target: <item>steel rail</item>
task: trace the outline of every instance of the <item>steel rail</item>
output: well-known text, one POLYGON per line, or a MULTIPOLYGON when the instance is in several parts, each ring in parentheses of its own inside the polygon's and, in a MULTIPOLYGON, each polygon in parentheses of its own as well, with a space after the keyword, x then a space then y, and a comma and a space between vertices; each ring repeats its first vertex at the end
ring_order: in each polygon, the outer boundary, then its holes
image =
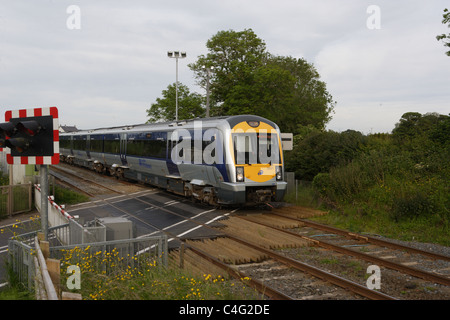
POLYGON ((80 176, 61 168, 53 166, 51 169, 52 170, 58 171, 63 173, 74 177, 77 179, 93 184, 97 186, 113 192, 119 194, 123 194, 123 192, 121 192, 109 187, 90 179, 80 176))
POLYGON ((444 285, 450 286, 450 279, 445 277, 444 277, 414 268, 373 256, 336 245, 332 244, 328 242, 315 239, 302 235, 300 235, 294 232, 276 227, 262 222, 255 221, 251 219, 245 218, 245 216, 239 216, 239 218, 268 227, 272 228, 278 231, 282 232, 304 239, 326 249, 332 250, 340 253, 352 256, 395 270, 426 280, 444 285))
MULTIPOLYGON (((306 272, 337 285, 371 299, 378 300, 382 299, 395 300, 395 298, 389 296, 372 290, 346 279, 339 277, 327 272, 305 264, 295 260, 285 257, 274 252, 255 245, 244 240, 231 235, 222 230, 221 232, 230 238, 253 248, 261 251, 269 255, 274 259, 291 266, 303 272, 306 272)), ((210 229, 215 229, 205 224, 185 217, 184 218, 186 219, 210 229)), ((177 216, 183 216, 166 208, 158 207, 161 209, 177 216)), ((154 206, 154 204, 141 199, 137 199, 143 202, 154 206)))
MULTIPOLYGON (((211 263, 219 267, 224 270, 230 275, 236 279, 242 281, 243 278, 248 276, 243 273, 231 267, 227 264, 222 262, 214 257, 203 251, 195 247, 190 244, 185 244, 187 248, 191 249, 195 253, 211 263)), ((269 287, 265 285, 261 282, 255 279, 249 278, 249 285, 256 289, 263 294, 275 300, 293 300, 293 298, 273 288, 269 287)))
POLYGON ((351 238, 356 239, 391 248, 404 250, 411 253, 419 254, 436 259, 447 261, 450 261, 450 257, 436 253, 415 248, 399 244, 394 243, 366 235, 361 235, 343 230, 308 220, 303 219, 295 218, 275 212, 271 212, 272 214, 280 216, 302 222, 307 226, 330 232, 342 235, 351 238))
POLYGON ((397 299, 388 295, 369 289, 354 282, 335 275, 306 264, 301 262, 279 254, 271 250, 266 249, 235 236, 226 235, 231 239, 253 248, 253 249, 261 251, 275 260, 301 271, 312 275, 313 276, 329 282, 336 285, 373 300, 397 300, 397 299))
POLYGON ((58 180, 63 183, 68 185, 69 187, 78 191, 90 197, 94 197, 95 195, 86 191, 78 186, 74 183, 65 179, 66 178, 54 172, 49 172, 50 174, 54 176, 56 180, 58 180))

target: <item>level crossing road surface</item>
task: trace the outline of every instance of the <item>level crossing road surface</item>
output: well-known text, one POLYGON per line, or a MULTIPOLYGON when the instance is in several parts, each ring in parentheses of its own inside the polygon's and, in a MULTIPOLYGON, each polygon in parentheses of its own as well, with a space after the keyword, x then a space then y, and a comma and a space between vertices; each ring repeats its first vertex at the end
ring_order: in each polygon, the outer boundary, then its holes
POLYGON ((212 237, 221 234, 219 230, 212 230, 210 227, 214 226, 220 218, 224 217, 237 210, 232 208, 226 209, 220 209, 205 205, 193 203, 189 200, 166 192, 158 189, 150 189, 148 190, 125 195, 121 195, 93 201, 69 207, 65 210, 72 216, 77 216, 78 221, 82 224, 97 218, 112 217, 120 217, 125 218, 133 222, 136 238, 151 235, 157 235, 165 232, 169 238, 169 245, 178 246, 177 238, 195 238, 212 237))

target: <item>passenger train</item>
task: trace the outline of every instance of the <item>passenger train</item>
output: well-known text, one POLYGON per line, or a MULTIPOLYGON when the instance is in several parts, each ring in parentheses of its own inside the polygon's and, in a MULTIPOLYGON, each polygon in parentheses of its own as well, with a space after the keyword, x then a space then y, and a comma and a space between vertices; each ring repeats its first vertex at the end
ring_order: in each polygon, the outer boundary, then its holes
POLYGON ((108 174, 120 179, 130 179, 150 184, 184 196, 214 205, 247 205, 282 201, 287 185, 283 178, 283 154, 279 128, 275 123, 259 116, 249 115, 230 116, 118 127, 88 130, 60 134, 60 155, 63 162, 83 166, 104 174, 108 174))

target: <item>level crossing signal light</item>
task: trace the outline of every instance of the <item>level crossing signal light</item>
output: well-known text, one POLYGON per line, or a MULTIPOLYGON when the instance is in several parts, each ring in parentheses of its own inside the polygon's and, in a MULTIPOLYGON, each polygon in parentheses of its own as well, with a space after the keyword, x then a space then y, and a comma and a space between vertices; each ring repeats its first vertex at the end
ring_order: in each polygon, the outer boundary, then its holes
POLYGON ((59 162, 59 131, 58 125, 55 129, 55 124, 58 124, 57 117, 57 111, 56 107, 42 109, 35 109, 21 110, 16 112, 8 111, 5 115, 6 122, 0 124, 0 148, 9 148, 10 150, 6 149, 8 154, 7 159, 9 164, 57 164, 54 162, 59 162))

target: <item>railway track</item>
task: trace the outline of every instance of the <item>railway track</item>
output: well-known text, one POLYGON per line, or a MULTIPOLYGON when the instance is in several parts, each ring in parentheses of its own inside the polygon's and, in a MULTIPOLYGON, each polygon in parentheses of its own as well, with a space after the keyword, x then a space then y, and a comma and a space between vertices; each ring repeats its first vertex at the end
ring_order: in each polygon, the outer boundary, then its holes
MULTIPOLYGON (((185 248, 195 254, 194 260, 198 263, 201 259, 202 273, 207 272, 212 269, 221 270, 218 274, 226 274, 240 281, 245 278, 245 284, 254 288, 264 295, 271 299, 280 300, 288 300, 292 298, 256 279, 247 279, 245 274, 231 267, 227 264, 222 262, 213 256, 208 254, 200 249, 193 246, 187 245, 185 248)), ((169 236, 168 242, 177 241, 181 244, 185 241, 187 232, 183 232, 178 234, 166 228, 162 228, 156 224, 150 222, 141 218, 131 210, 127 210, 117 204, 109 202, 104 199, 94 201, 97 206, 105 205, 109 206, 115 210, 132 219, 146 225, 155 231, 149 234, 163 233, 169 236)), ((185 218, 187 222, 194 223, 199 227, 205 227, 215 231, 217 234, 216 230, 211 228, 210 224, 216 220, 227 216, 232 212, 227 212, 214 218, 209 220, 205 223, 201 223, 191 218, 187 218, 178 210, 170 210, 167 205, 154 203, 154 201, 150 202, 143 199, 138 194, 134 199, 151 206, 152 210, 159 210, 177 217, 181 217, 185 218)), ((188 231, 190 232, 198 228, 193 227, 188 231)), ((214 210, 207 210, 201 213, 207 213, 214 210)), ((142 195, 148 195, 148 192, 142 195)))
MULTIPOLYGON (((450 268, 449 257, 434 253, 387 242, 374 237, 375 245, 368 242, 364 236, 339 230, 335 232, 345 234, 352 239, 356 239, 358 243, 345 246, 335 244, 322 240, 317 239, 322 237, 304 236, 305 228, 309 229, 313 226, 318 228, 323 226, 316 223, 302 219, 290 219, 285 216, 267 214, 263 215, 251 215, 239 217, 240 219, 276 229, 287 234, 294 235, 311 242, 314 246, 302 250, 294 249, 286 249, 280 250, 287 256, 293 257, 309 264, 322 268, 331 269, 332 273, 340 274, 362 284, 366 280, 365 271, 371 263, 381 267, 382 281, 382 290, 390 295, 405 299, 450 299, 450 268), (294 230, 283 229, 279 226, 275 226, 267 221, 275 221, 276 218, 288 219, 302 223, 305 227, 294 230), (395 256, 403 256, 400 261, 392 261, 395 256), (365 246, 360 247, 361 243, 369 244, 370 250, 365 246), (348 248, 362 248, 363 252, 348 248), (374 255, 381 252, 382 258, 374 255), (424 261, 424 266, 416 261, 424 261), (320 261, 328 261, 327 264, 320 261), (358 271, 353 272, 352 268, 358 271), (379 250, 382 246, 384 250, 379 250), (408 259, 404 256, 405 252, 408 259)), ((324 226, 322 231, 331 232, 333 228, 324 226)))
POLYGON ((98 175, 94 175, 90 172, 85 170, 73 170, 75 168, 59 165, 50 167, 50 174, 54 176, 61 184, 66 185, 90 197, 94 197, 111 194, 124 194, 125 191, 120 190, 119 186, 125 182, 117 182, 117 180, 109 177, 105 177, 98 175))
MULTIPOLYGON (((261 225, 268 226, 285 233, 298 236, 303 239, 310 241, 317 246, 351 256, 395 270, 426 280, 448 286, 450 286, 450 278, 444 276, 414 268, 405 264, 398 263, 385 259, 370 255, 366 253, 357 251, 314 238, 301 235, 291 231, 279 228, 269 224, 262 222, 257 219, 247 219, 248 221, 252 221, 261 225)), ((448 257, 434 254, 426 251, 414 249, 414 253, 426 255, 435 259, 442 259, 450 261, 448 257)), ((329 228, 325 228, 326 226, 319 225, 315 223, 311 223, 307 221, 301 221, 307 225, 312 225, 319 228, 324 227, 322 230, 332 230, 329 228)), ((390 243, 389 244, 393 249, 407 250, 411 248, 390 243)), ((347 233, 352 237, 359 239, 363 238, 363 236, 352 233, 347 233)), ((334 229, 336 233, 342 232, 342 230, 334 229)), ((385 243, 387 241, 382 241, 381 243, 385 243)), ((378 240, 376 243, 380 243, 378 240)))
POLYGON ((298 221, 304 224, 304 226, 314 228, 319 230, 331 232, 332 234, 344 236, 346 238, 355 240, 359 242, 371 243, 377 245, 405 251, 414 254, 419 254, 434 259, 446 261, 450 261, 450 256, 444 255, 429 251, 419 249, 403 245, 378 238, 368 235, 362 235, 344 230, 325 225, 305 219, 308 215, 308 212, 313 214, 315 210, 311 210, 302 208, 302 211, 306 209, 306 215, 297 209, 288 207, 283 208, 272 212, 272 213, 280 217, 298 221))
MULTIPOLYGON (((122 206, 102 200, 97 201, 97 205, 108 205, 115 210, 134 219, 158 232, 163 232, 181 245, 182 249, 172 250, 172 257, 179 265, 189 265, 207 274, 211 269, 215 272, 225 272, 235 279, 250 277, 250 285, 272 299, 386 299, 405 298, 394 291, 386 293, 368 289, 361 280, 365 281, 366 275, 360 273, 360 279, 347 279, 345 274, 338 274, 331 268, 315 263, 307 252, 319 249, 321 255, 325 252, 329 255, 340 255, 388 268, 398 273, 394 277, 400 278, 402 274, 407 274, 411 278, 419 278, 431 283, 430 287, 436 284, 449 289, 449 278, 435 273, 411 267, 415 260, 397 263, 388 259, 351 249, 367 244, 407 253, 412 256, 418 255, 448 263, 449 257, 391 243, 375 238, 332 228, 304 219, 322 213, 317 211, 285 207, 258 215, 242 211, 237 216, 229 212, 215 217, 207 222, 201 222, 179 208, 173 208, 136 195, 135 199, 165 214, 169 214, 184 219, 181 223, 196 225, 192 230, 199 228, 210 229, 216 234, 202 239, 192 239, 188 233, 174 233, 167 228, 161 228, 122 206), (331 243, 339 237, 349 239, 354 242, 343 244, 331 243)), ((81 185, 92 184, 101 192, 119 194, 118 198, 126 195, 115 187, 95 181, 83 175, 71 172, 65 169, 57 169, 58 173, 74 180, 78 179, 81 185)), ((385 271, 383 270, 383 287, 386 282, 385 271)), ((85 186, 81 186, 82 191, 87 191, 85 186)), ((409 283, 418 283, 415 279, 409 283)), ((180 198, 180 202, 187 201, 180 198)))
MULTIPOLYGON (((289 283, 301 283, 307 286, 319 280, 323 281, 330 292, 335 293, 331 296, 335 298, 338 296, 342 299, 359 299, 364 298, 374 300, 394 300, 391 296, 369 289, 352 281, 325 271, 279 253, 274 249, 281 249, 287 247, 296 248, 310 246, 305 240, 295 236, 284 237, 280 231, 276 230, 270 234, 270 227, 263 226, 268 229, 255 228, 241 221, 237 222, 242 217, 231 217, 232 223, 227 220, 220 222, 227 225, 229 229, 223 230, 227 237, 221 239, 197 241, 186 241, 191 247, 200 249, 212 256, 227 263, 235 270, 241 270, 250 278, 255 279, 259 276, 247 270, 249 265, 254 269, 261 269, 261 264, 271 263, 270 269, 280 271, 277 278, 283 280, 287 278, 289 283), (247 240, 248 236, 243 230, 255 233, 251 240, 247 240), (277 244, 273 238, 277 235, 281 239, 277 244), (236 224, 240 224, 241 228, 236 228, 236 224)), ((292 298, 300 298, 297 293, 288 288, 280 286, 278 281, 269 281, 263 277, 259 280, 292 298)))
MULTIPOLYGON (((243 216, 229 218, 231 219, 240 219, 240 222, 229 223, 220 221, 230 227, 232 231, 223 230, 227 239, 238 243, 248 249, 238 248, 218 240, 207 240, 206 242, 218 242, 214 244, 205 244, 206 241, 188 242, 195 247, 201 248, 212 255, 232 265, 238 265, 246 262, 260 270, 261 261, 265 261, 269 258, 291 268, 299 270, 322 280, 350 291, 369 299, 397 299, 393 297, 405 298, 401 293, 387 294, 369 289, 366 286, 327 271, 299 261, 302 257, 291 258, 285 254, 276 252, 277 249, 281 251, 290 249, 282 249, 282 247, 296 247, 295 242, 291 238, 291 244, 286 243, 285 237, 281 236, 278 244, 270 244, 266 241, 269 237, 267 229, 253 228, 245 222, 251 223, 275 230, 281 234, 282 233, 308 241, 312 246, 321 248, 358 259, 377 264, 397 271, 396 277, 401 278, 409 275, 413 277, 421 278, 430 283, 428 287, 438 284, 445 295, 440 297, 446 299, 450 296, 450 281, 448 277, 410 267, 406 265, 375 257, 331 244, 308 237, 266 223, 250 220, 256 220, 243 216), (265 241, 256 240, 258 232, 265 241), (248 251, 247 257, 243 257, 242 250, 248 251), (247 240, 253 232, 253 241, 247 240), (263 253, 263 257, 257 255, 258 251, 263 253), (244 239, 237 235, 241 235, 244 239)), ((288 278, 290 283, 296 276, 290 275, 278 277, 277 279, 288 278)), ((434 256, 429 252, 414 249, 415 253, 421 252, 429 257, 434 256)), ((336 298, 336 294, 324 294, 325 298, 336 298)), ((290 219, 292 221, 297 221, 306 225, 308 221, 290 219)), ((284 268, 279 266, 270 266, 270 270, 284 268)), ((402 249, 409 249, 409 247, 397 246, 395 250, 402 249)), ((351 236, 360 239, 361 235, 351 234, 351 236)), ((270 215, 261 215, 266 221, 270 215)), ((279 225, 281 219, 272 219, 279 225)), ((440 259, 442 255, 434 255, 436 259, 440 259)), ((362 273, 361 279, 365 282, 366 278, 362 273)), ((309 295, 313 298, 322 298, 316 295, 309 295)), ((406 287, 410 284, 406 278, 406 287)), ((280 224, 285 224, 287 219, 280 224)), ((292 227, 292 222, 288 224, 292 227)))

